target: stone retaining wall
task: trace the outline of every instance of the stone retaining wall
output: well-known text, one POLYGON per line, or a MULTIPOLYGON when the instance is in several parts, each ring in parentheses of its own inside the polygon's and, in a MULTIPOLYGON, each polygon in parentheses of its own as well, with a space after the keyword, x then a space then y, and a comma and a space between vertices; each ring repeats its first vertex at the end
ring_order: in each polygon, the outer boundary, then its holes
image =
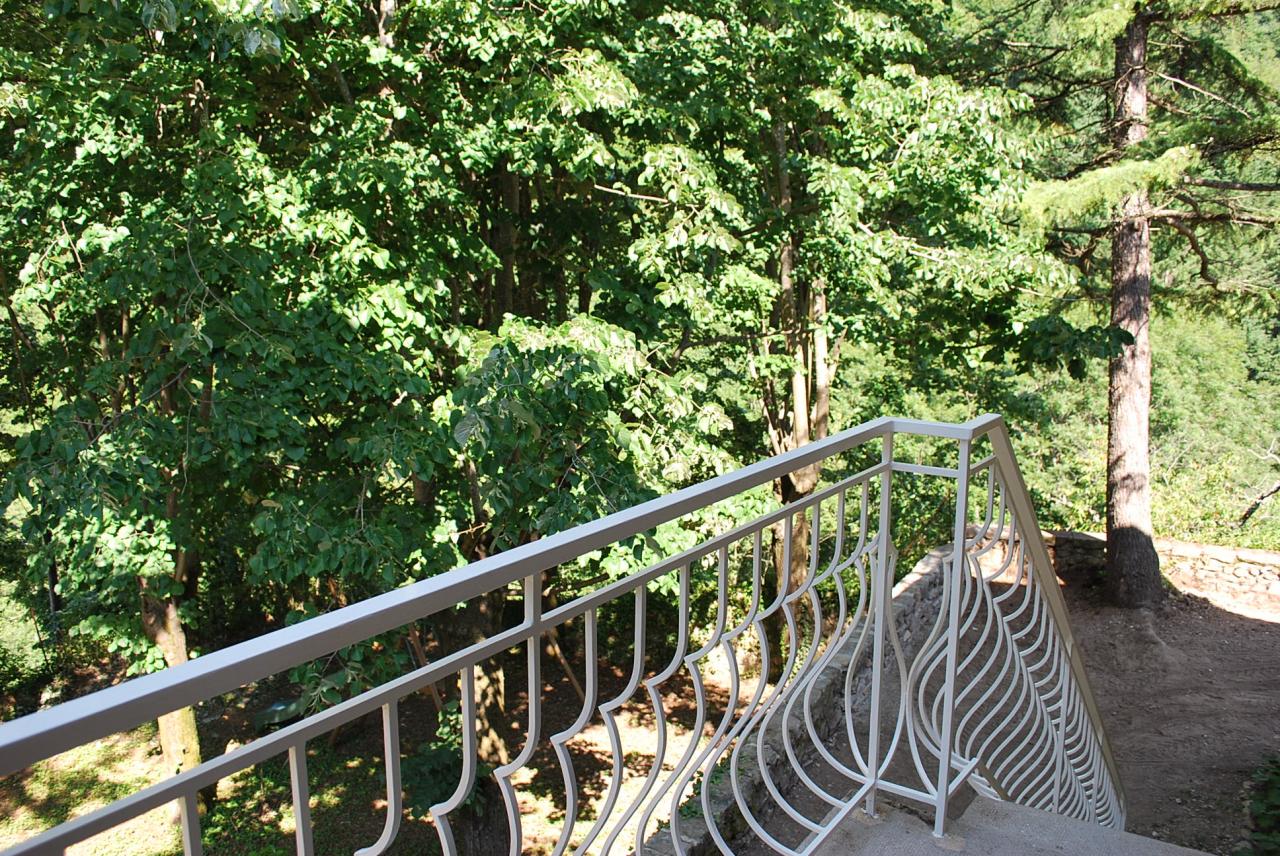
MULTIPOLYGON (((1280 553, 1267 551, 1201 544, 1170 539, 1156 539, 1156 548, 1161 560, 1161 571, 1177 588, 1203 596, 1211 600, 1220 599, 1238 605, 1270 611, 1280 611, 1280 553)), ((1105 565, 1105 539, 1102 534, 1062 531, 1044 533, 1058 576, 1069 582, 1089 582, 1097 579, 1105 565)))

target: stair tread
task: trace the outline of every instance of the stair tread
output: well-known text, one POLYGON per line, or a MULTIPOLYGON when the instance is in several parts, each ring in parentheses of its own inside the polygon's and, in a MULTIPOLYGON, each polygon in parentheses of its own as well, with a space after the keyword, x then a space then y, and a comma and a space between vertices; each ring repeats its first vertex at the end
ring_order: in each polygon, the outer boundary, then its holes
POLYGON ((861 812, 845 821, 815 852, 815 856, 847 856, 864 853, 880 856, 939 856, 944 853, 1056 856, 1063 853, 1072 856, 1204 856, 1203 852, 1010 803, 980 797, 975 799, 962 816, 948 823, 948 834, 941 839, 933 837, 931 824, 900 808, 882 805, 877 818, 869 818, 861 812))

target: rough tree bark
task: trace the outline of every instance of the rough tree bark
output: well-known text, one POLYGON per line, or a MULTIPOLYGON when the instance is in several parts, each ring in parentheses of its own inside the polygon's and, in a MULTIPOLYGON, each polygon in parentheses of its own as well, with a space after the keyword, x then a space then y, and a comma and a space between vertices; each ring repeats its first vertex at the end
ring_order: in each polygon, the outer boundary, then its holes
MULTIPOLYGON (((142 617, 144 630, 149 640, 160 649, 169 668, 187 662, 189 656, 185 631, 180 617, 178 600, 171 597, 160 599, 148 595, 144 585, 142 596, 142 617)), ((159 717, 157 722, 162 755, 166 771, 172 776, 198 765, 201 761, 197 724, 193 707, 185 707, 159 717)), ((178 562, 185 565, 185 554, 178 562)))
MULTIPOLYGON (((771 444, 776 453, 789 451, 828 436, 831 377, 827 339, 824 327, 826 311, 825 284, 820 280, 802 284, 796 277, 796 248, 799 237, 788 230, 779 245, 775 268, 779 286, 774 315, 783 333, 784 345, 791 364, 785 414, 776 414, 772 396, 765 396, 771 444)), ((809 566, 810 516, 807 512, 792 518, 788 562, 785 527, 780 523, 774 527, 774 557, 777 591, 793 591, 803 584, 809 566)), ((787 125, 779 121, 772 130, 776 175, 774 198, 783 214, 791 212, 794 200, 788 164, 789 149, 787 125)), ((786 475, 777 482, 776 493, 783 504, 805 497, 815 489, 821 474, 820 464, 814 464, 786 475)), ((771 679, 776 677, 784 659, 780 643, 783 617, 779 611, 765 627, 772 642, 769 669, 771 679)), ((768 352, 768 339, 763 344, 768 352)))
MULTIPOLYGON (((1112 601, 1129 607, 1150 607, 1164 596, 1151 519, 1149 420, 1151 388, 1151 354, 1149 336, 1151 300, 1151 256, 1149 202, 1144 190, 1125 197, 1112 238, 1111 322, 1134 338, 1109 365, 1107 492, 1107 584, 1112 601)), ((1149 18, 1140 10, 1115 42, 1114 143, 1120 150, 1138 145, 1147 137, 1147 94, 1146 61, 1149 18)))
MULTIPOLYGON (((200 559, 196 550, 176 546, 173 552, 173 579, 181 588, 179 593, 156 594, 145 577, 138 577, 141 619, 145 635, 162 653, 166 666, 171 668, 188 662, 189 652, 185 629, 180 612, 181 602, 197 596, 200 568, 200 559)), ((202 759, 194 707, 188 706, 161 716, 157 720, 158 734, 166 771, 172 776, 199 765, 202 759)), ((207 424, 212 408, 213 373, 209 368, 208 380, 201 394, 198 413, 207 424)), ((181 518, 180 493, 175 487, 166 496, 165 517, 175 526, 181 518)), ((166 386, 159 398, 160 412, 172 418, 178 412, 172 386, 166 386)), ((207 787, 200 795, 201 801, 207 806, 215 790, 207 787)), ((180 468, 168 473, 169 479, 176 479, 180 468)), ((174 820, 178 816, 175 805, 174 820)))

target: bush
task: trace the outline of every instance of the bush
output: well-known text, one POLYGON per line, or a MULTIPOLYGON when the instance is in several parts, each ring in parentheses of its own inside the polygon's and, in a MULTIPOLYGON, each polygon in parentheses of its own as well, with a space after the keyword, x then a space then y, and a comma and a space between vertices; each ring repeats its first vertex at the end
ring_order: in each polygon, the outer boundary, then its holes
POLYGON ((1251 790, 1252 794, 1249 804, 1249 815, 1251 827, 1250 849, 1240 849, 1239 855, 1252 854, 1256 856, 1280 856, 1280 755, 1268 760, 1254 773, 1251 790))

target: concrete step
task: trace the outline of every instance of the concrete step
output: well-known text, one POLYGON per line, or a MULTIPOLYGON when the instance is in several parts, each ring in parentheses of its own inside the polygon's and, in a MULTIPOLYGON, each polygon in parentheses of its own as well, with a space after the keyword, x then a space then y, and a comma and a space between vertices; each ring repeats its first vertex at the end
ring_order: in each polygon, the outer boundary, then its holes
POLYGON ((977 797, 960 818, 948 822, 948 835, 942 838, 932 837, 932 823, 901 808, 882 805, 878 817, 870 818, 860 811, 850 818, 815 851, 815 856, 852 856, 856 854, 874 854, 878 856, 943 856, 946 852, 1006 856, 1064 854, 1072 856, 1206 856, 1202 852, 1009 803, 977 797))

